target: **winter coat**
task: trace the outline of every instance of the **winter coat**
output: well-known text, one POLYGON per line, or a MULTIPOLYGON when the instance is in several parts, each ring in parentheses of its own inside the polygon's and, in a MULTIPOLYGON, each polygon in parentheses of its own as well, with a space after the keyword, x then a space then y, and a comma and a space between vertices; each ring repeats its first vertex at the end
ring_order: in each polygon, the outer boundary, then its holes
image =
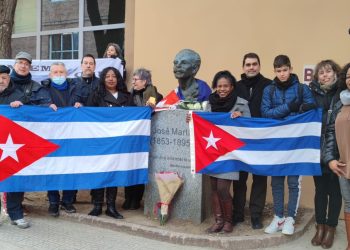
POLYGON ((0 93, 0 104, 9 104, 12 102, 16 101, 20 101, 25 104, 25 97, 23 92, 18 88, 16 88, 16 87, 12 81, 11 79, 10 82, 8 86, 4 91, 0 93))
POLYGON ((68 89, 65 91, 61 91, 52 86, 51 83, 52 83, 50 79, 45 80, 41 82, 42 86, 43 86, 47 89, 50 94, 53 103, 58 107, 65 107, 74 106, 75 102, 78 102, 79 99, 76 92, 77 92, 77 87, 76 83, 73 79, 67 78, 66 80, 68 85, 68 89))
POLYGON ((272 81, 271 80, 264 77, 263 75, 259 74, 257 76, 250 78, 246 77, 246 75, 242 73, 241 77, 241 81, 237 82, 237 91, 239 96, 243 98, 249 102, 249 107, 251 114, 252 117, 261 117, 261 104, 263 92, 264 88, 269 85, 272 81))
POLYGON ((135 106, 132 97, 130 93, 125 93, 120 91, 119 90, 117 99, 108 91, 107 90, 105 95, 102 95, 102 93, 98 91, 94 91, 88 98, 87 102, 87 106, 100 107, 118 107, 131 106, 135 106))
POLYGON ((315 104, 315 102, 311 92, 307 85, 303 84, 300 84, 296 75, 291 75, 291 82, 290 86, 286 87, 282 87, 274 81, 264 89, 261 106, 261 111, 262 117, 278 119, 282 119, 287 117, 296 115, 301 112, 292 112, 289 107, 289 104, 292 102, 298 101, 305 104, 315 104))
POLYGON ((93 80, 90 82, 89 83, 85 81, 82 77, 74 78, 74 82, 75 81, 77 86, 76 89, 77 101, 83 104, 83 105, 87 105, 87 101, 90 94, 96 90, 99 84, 99 81, 100 79, 94 76, 93 75, 93 80))
POLYGON ((322 172, 327 173, 331 173, 330 169, 329 169, 327 164, 322 160, 323 159, 323 155, 325 152, 325 145, 326 141, 325 141, 327 122, 328 121, 337 101, 337 99, 339 100, 339 94, 337 98, 337 95, 336 96, 337 88, 337 83, 334 84, 332 89, 327 92, 321 89, 320 84, 317 82, 310 82, 309 86, 314 97, 316 102, 317 107, 322 108, 323 112, 322 115, 322 119, 321 142, 321 159, 322 172))

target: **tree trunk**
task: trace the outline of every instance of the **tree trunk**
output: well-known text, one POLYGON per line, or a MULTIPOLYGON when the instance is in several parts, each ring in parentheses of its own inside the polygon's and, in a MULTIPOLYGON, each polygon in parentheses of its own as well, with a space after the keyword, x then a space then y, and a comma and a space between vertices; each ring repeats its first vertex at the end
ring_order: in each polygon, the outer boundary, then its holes
POLYGON ((12 31, 14 23, 14 19, 15 11, 17 3, 17 0, 0 0, 0 58, 11 58, 12 54, 11 41, 12 31))

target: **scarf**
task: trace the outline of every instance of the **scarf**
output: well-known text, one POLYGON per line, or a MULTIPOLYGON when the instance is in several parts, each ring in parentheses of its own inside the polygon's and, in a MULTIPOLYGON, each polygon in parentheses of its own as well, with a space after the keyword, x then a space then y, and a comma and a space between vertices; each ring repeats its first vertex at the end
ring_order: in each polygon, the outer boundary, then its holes
POLYGON ((274 82, 276 82, 276 86, 281 89, 286 89, 290 87, 293 83, 292 77, 291 77, 292 75, 288 78, 289 79, 283 82, 281 81, 276 77, 275 76, 274 82))
POLYGON ((348 89, 344 90, 340 93, 340 99, 343 105, 350 105, 350 90, 348 89))
POLYGON ((21 85, 28 84, 32 79, 31 73, 27 74, 29 75, 23 76, 19 75, 14 71, 16 70, 12 70, 11 74, 10 75, 10 76, 14 83, 21 85))
POLYGON ((227 96, 223 98, 220 98, 216 91, 215 92, 209 95, 209 102, 211 106, 211 111, 214 112, 227 112, 231 111, 231 110, 235 104, 237 99, 237 94, 233 91, 227 96))
POLYGON ((58 90, 63 91, 68 89, 68 85, 67 80, 62 84, 61 85, 55 84, 52 80, 51 82, 51 86, 58 90))

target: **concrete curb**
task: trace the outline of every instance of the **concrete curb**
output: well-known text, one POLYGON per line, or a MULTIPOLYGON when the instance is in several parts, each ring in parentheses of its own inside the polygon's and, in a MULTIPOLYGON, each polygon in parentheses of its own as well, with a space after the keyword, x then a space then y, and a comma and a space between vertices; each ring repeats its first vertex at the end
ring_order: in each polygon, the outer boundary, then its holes
MULTIPOLYGON (((253 249, 277 246, 300 238, 314 222, 313 210, 305 209, 305 212, 301 218, 299 218, 295 233, 291 236, 286 236, 280 233, 272 234, 266 234, 250 236, 226 236, 218 234, 214 235, 202 234, 204 235, 189 234, 185 232, 181 233, 168 230, 166 226, 159 228, 131 223, 124 220, 116 220, 112 219, 89 216, 85 214, 77 213, 73 214, 61 213, 59 218, 75 221, 93 226, 97 226, 102 228, 106 228, 117 231, 161 241, 182 245, 206 247, 222 249, 253 249)), ((34 213, 47 216, 47 209, 41 206, 27 205, 34 213)))

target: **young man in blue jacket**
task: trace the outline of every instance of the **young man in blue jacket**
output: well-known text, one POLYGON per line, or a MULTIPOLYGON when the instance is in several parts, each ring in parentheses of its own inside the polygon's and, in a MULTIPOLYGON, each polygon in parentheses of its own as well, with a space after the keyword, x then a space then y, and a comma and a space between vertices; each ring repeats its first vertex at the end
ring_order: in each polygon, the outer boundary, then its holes
MULTIPOLYGON (((283 119, 316 108, 315 102, 311 92, 307 86, 299 83, 298 77, 294 74, 292 74, 292 67, 288 56, 284 55, 279 55, 273 61, 274 71, 276 76, 271 85, 267 86, 264 90, 261 106, 262 117, 278 119, 283 119)), ((289 196, 287 217, 284 217, 284 188, 285 176, 272 176, 272 180, 271 182, 273 199, 275 216, 270 225, 265 228, 265 233, 274 233, 282 230, 282 233, 286 235, 292 235, 294 232, 294 225, 301 193, 301 176, 288 176, 288 184, 289 196)))

